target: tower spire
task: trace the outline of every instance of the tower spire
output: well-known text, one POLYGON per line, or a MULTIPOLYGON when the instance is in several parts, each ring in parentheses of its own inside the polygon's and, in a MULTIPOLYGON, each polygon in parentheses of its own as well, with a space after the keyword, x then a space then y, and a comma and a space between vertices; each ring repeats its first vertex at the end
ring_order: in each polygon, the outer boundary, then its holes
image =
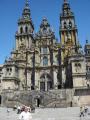
POLYGON ((27 18, 25 17, 30 18, 30 11, 29 4, 29 0, 25 0, 25 6, 23 12, 23 17, 25 18, 27 18))
POLYGON ((29 7, 29 0, 26 0, 25 2, 25 6, 28 7, 29 7))
POLYGON ((64 0, 63 6, 62 9, 63 15, 68 16, 68 15, 72 15, 73 14, 71 10, 70 5, 68 2, 68 0, 64 0))
POLYGON ((62 11, 62 13, 60 15, 60 24, 61 22, 60 33, 61 42, 62 48, 64 45, 65 53, 62 52, 63 55, 61 56, 65 56, 62 60, 63 63, 65 57, 69 55, 72 55, 72 53, 76 52, 77 42, 77 38, 78 40, 77 36, 78 38, 77 27, 75 22, 75 18, 74 13, 73 13, 69 3, 68 0, 63 0, 62 11), (71 49, 73 52, 70 52, 71 49))

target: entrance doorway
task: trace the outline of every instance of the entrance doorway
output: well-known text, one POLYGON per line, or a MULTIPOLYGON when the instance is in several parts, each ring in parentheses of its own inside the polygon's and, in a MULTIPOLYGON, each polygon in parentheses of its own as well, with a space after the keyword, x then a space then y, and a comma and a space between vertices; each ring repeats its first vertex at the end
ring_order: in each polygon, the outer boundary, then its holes
POLYGON ((45 82, 40 82, 40 89, 41 91, 45 91, 45 82))
POLYGON ((39 98, 36 98, 36 107, 40 107, 41 101, 39 98))
POLYGON ((47 81, 47 91, 51 89, 52 89, 52 82, 51 81, 47 81))
POLYGON ((2 98, 0 94, 0 106, 1 104, 2 98))

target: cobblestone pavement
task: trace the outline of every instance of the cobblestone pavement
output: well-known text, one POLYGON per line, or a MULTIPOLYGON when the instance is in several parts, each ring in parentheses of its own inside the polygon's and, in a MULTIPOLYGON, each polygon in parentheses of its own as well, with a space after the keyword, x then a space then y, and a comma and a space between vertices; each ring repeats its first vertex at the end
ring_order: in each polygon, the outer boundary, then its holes
MULTIPOLYGON (((79 116, 80 110, 78 107, 73 107, 75 108, 45 108, 39 109, 39 108, 35 110, 35 113, 32 113, 33 120, 90 120, 90 115, 88 114, 87 114, 83 117, 80 118, 79 116)), ((12 111, 14 110, 10 108, 6 109, 8 108, 2 108, 1 106, 0 111, 0 120, 18 120, 18 116, 19 116, 17 113, 17 111, 12 111)), ((90 110, 90 106, 89 109, 90 110)), ((90 113, 90 111, 88 112, 90 113)))

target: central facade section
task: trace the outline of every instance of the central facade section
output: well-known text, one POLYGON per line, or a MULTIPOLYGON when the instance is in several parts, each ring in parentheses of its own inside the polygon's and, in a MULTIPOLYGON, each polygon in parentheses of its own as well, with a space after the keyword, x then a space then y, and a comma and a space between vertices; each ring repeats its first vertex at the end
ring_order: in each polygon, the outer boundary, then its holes
POLYGON ((51 28, 46 18, 43 18, 42 22, 41 23, 39 31, 35 34, 33 34, 34 30, 34 26, 31 18, 29 6, 28 2, 26 0, 25 8, 24 6, 23 12, 21 17, 18 21, 18 29, 16 32, 15 39, 16 37, 16 45, 15 49, 11 52, 11 56, 8 61, 7 59, 5 62, 4 70, 6 74, 4 76, 4 81, 3 88, 8 89, 18 89, 22 90, 26 89, 31 90, 41 90, 46 91, 50 89, 57 88, 60 86, 60 82, 57 76, 57 75, 59 71, 59 67, 60 63, 58 59, 59 51, 58 43, 57 42, 54 33, 51 28), (6 78, 7 80, 9 82, 6 82, 6 78), (5 84, 9 83, 8 84, 8 85, 5 84), (13 80, 8 80, 11 79, 13 80), (10 68, 10 72, 9 70, 10 68), (11 83, 11 87, 10 85, 11 83))

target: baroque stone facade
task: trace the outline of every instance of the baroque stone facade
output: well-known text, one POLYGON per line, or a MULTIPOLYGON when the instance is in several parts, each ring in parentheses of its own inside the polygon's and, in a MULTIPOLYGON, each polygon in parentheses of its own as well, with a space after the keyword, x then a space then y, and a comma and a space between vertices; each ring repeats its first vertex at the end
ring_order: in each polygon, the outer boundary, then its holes
MULTIPOLYGON (((73 13, 67 0, 64 0, 63 6, 62 7, 62 11, 60 15, 60 43, 57 41, 55 35, 48 22, 47 18, 43 18, 38 32, 34 34, 34 27, 28 2, 27 0, 26 1, 21 18, 18 21, 18 28, 15 35, 16 46, 15 47, 11 53, 11 56, 7 59, 6 59, 4 64, 0 66, 0 84, 1 92, 2 96, 4 96, 3 91, 11 91, 9 90, 18 91, 29 91, 33 93, 34 91, 34 95, 36 95, 35 99, 37 100, 39 105, 39 99, 40 99, 44 98, 43 101, 45 100, 49 101, 52 97, 50 95, 54 96, 56 94, 55 102, 57 100, 62 100, 60 94, 61 92, 61 96, 64 95, 64 98, 68 99, 70 103, 74 98, 74 96, 76 101, 77 101, 77 97, 73 95, 79 96, 75 94, 78 92, 76 91, 82 89, 86 91, 90 86, 90 46, 86 41, 85 49, 82 53, 81 46, 79 43, 78 38, 77 26, 76 26, 74 13, 73 13), (69 91, 71 92, 65 92, 66 88, 68 90, 67 91, 71 90, 69 91), (43 98, 40 98, 40 93, 42 97, 43 98), (45 99, 49 97, 48 96, 50 97, 49 99, 45 99)), ((60 106, 60 101, 59 101, 58 106, 60 106)), ((45 104, 45 101, 41 103, 45 104)), ((53 103, 53 99, 52 98, 52 103, 53 103)), ((64 102, 66 100, 64 99, 63 99, 64 102)), ((50 102, 50 105, 53 106, 50 102)))

